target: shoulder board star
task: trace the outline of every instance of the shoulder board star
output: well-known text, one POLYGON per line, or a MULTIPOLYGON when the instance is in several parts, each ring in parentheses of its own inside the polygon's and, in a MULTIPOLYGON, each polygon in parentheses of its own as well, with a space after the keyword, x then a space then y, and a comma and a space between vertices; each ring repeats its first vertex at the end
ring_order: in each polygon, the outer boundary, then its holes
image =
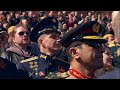
POLYGON ((19 62, 23 63, 34 60, 35 60, 39 58, 36 56, 34 57, 32 57, 21 61, 19 62))
POLYGON ((42 54, 41 53, 40 58, 42 58, 46 60, 47 56, 46 56, 42 54))

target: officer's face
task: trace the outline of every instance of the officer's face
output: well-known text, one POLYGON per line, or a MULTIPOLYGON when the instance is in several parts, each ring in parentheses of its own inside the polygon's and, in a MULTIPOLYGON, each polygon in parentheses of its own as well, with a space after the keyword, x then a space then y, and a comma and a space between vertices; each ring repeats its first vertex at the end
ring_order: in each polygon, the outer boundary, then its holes
POLYGON ((18 27, 14 36, 13 41, 17 44, 21 45, 30 43, 29 34, 29 32, 26 28, 22 27, 18 27))
POLYGON ((60 35, 56 33, 48 33, 50 34, 45 34, 45 36, 43 40, 42 39, 42 43, 45 48, 50 50, 50 51, 54 50, 52 51, 56 51, 60 50, 61 46, 60 41, 59 43, 60 39, 60 35))
POLYGON ((101 46, 98 45, 100 44, 96 45, 98 44, 94 45, 93 46, 94 43, 91 44, 93 45, 88 45, 83 43, 83 44, 79 46, 76 50, 76 51, 78 54, 79 58, 77 59, 81 59, 84 64, 84 65, 88 67, 88 69, 95 70, 103 67, 103 57, 102 53, 104 52, 104 48, 101 46))

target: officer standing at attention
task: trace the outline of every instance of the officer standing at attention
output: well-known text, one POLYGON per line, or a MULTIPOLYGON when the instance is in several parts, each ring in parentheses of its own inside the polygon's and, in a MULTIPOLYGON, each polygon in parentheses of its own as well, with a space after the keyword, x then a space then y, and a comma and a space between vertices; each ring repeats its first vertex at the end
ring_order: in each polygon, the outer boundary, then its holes
POLYGON ((68 71, 60 74, 57 74, 55 75, 59 77, 57 78, 74 79, 91 79, 95 78, 94 76, 94 72, 98 69, 102 68, 103 66, 103 58, 102 54, 104 51, 104 49, 103 44, 106 43, 106 40, 99 36, 102 30, 101 31, 101 26, 98 22, 94 21, 89 21, 84 24, 79 26, 65 34, 64 35, 61 39, 61 45, 67 48, 67 53, 69 56, 70 63, 70 67, 68 71))
POLYGON ((45 77, 49 72, 56 72, 54 73, 59 72, 64 72, 68 70, 69 68, 69 63, 67 63, 63 60, 59 59, 60 58, 55 57, 55 54, 60 51, 61 47, 60 40, 60 35, 61 33, 57 31, 58 26, 58 22, 56 18, 52 17, 48 17, 43 19, 39 22, 38 22, 30 33, 30 40, 33 42, 37 42, 38 46, 40 50, 39 55, 37 56, 35 56, 31 58, 23 60, 19 63, 18 68, 19 69, 23 70, 24 71, 29 74, 29 76, 33 78, 34 79, 41 79, 45 77))

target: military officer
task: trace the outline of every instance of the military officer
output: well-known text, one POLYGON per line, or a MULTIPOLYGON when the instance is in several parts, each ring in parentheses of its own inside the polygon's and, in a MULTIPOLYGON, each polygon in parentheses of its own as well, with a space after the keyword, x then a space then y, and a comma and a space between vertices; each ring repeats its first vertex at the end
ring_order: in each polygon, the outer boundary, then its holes
POLYGON ((79 26, 65 34, 64 35, 61 39, 61 45, 65 47, 66 47, 68 56, 69 56, 70 62, 70 67, 68 71, 67 72, 59 73, 50 73, 48 78, 54 77, 58 78, 73 79, 90 79, 94 78, 94 72, 98 69, 102 68, 103 66, 103 58, 102 54, 104 51, 104 44, 107 41, 100 36, 101 30, 101 26, 98 22, 94 21, 90 21, 84 24, 79 26))
POLYGON ((34 57, 23 60, 19 63, 18 68, 19 69, 23 70, 24 71, 29 74, 29 76, 33 78, 34 79, 41 79, 45 77, 49 72, 63 72, 67 71, 69 67, 69 63, 64 60, 63 60, 59 58, 58 57, 59 51, 61 51, 60 36, 61 33, 58 31, 57 30, 58 26, 58 22, 56 18, 52 17, 47 17, 43 19, 39 22, 38 22, 30 33, 30 40, 33 42, 37 42, 38 46, 40 50, 39 54, 37 55, 39 56, 34 56, 34 57))

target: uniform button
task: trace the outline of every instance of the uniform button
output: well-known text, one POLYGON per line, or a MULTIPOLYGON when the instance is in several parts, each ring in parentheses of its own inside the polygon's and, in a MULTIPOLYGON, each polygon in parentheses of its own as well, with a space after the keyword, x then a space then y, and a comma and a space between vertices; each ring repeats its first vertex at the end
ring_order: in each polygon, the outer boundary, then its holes
POLYGON ((49 74, 53 74, 51 71, 49 74))
POLYGON ((36 76, 38 76, 38 73, 35 73, 36 76))
POLYGON ((49 63, 50 67, 52 64, 53 63, 49 63))

